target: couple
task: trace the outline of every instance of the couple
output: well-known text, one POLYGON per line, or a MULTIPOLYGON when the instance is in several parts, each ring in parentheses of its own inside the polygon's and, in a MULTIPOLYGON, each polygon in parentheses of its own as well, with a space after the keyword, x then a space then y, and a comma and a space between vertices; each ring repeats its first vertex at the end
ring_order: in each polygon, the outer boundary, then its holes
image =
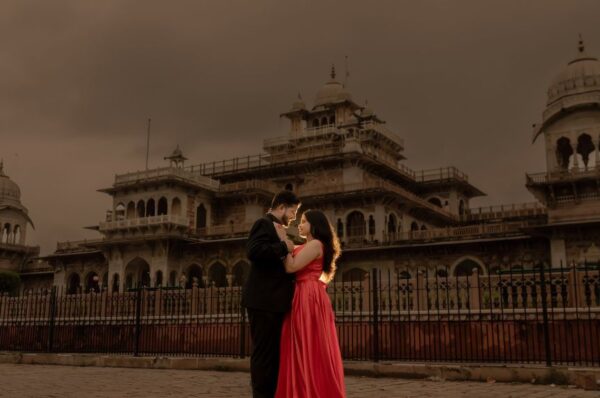
POLYGON ((343 368, 331 303, 326 291, 326 285, 334 275, 336 260, 340 253, 339 242, 331 225, 324 214, 316 209, 305 211, 298 226, 299 234, 307 240, 305 244, 295 247, 284 230, 295 217, 301 202, 292 191, 283 191, 274 196, 269 212, 254 223, 247 244, 247 255, 251 262, 251 270, 243 290, 242 303, 247 309, 250 324, 253 347, 251 358, 251 378, 254 398, 334 398, 345 397, 343 368))

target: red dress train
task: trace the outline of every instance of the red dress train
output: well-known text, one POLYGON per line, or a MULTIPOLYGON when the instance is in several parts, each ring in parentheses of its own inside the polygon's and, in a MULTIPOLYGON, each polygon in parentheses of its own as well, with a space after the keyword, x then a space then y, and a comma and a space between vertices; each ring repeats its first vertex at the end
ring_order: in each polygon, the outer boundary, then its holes
MULTIPOLYGON (((280 364, 276 398, 332 398, 345 397, 344 373, 331 302, 326 290, 326 285, 318 279, 322 272, 322 257, 316 259, 296 273, 296 283, 291 312, 286 315, 283 324, 280 347, 280 364)), ((303 245, 294 249, 294 256, 304 247, 303 245)))

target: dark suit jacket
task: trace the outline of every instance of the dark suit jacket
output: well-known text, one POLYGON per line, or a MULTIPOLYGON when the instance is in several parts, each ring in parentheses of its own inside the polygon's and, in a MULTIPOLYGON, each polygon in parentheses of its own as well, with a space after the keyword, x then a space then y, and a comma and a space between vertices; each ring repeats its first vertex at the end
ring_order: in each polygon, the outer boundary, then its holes
POLYGON ((249 235, 246 248, 251 265, 249 276, 243 288, 242 299, 242 305, 248 308, 274 312, 286 312, 290 310, 294 291, 294 275, 286 273, 283 261, 288 252, 286 244, 280 240, 273 223, 280 221, 270 214, 266 214, 254 223, 249 235))

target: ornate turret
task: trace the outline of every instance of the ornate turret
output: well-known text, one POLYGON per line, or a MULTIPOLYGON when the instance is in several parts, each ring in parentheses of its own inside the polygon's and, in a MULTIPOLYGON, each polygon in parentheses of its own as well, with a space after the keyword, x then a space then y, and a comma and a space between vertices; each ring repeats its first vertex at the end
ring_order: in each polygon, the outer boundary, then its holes
POLYGON ((175 150, 174 150, 170 156, 168 156, 164 157, 165 160, 169 160, 170 162, 170 166, 172 167, 183 168, 184 164, 187 159, 187 158, 183 156, 182 150, 180 148, 178 144, 175 150))
POLYGON ((541 135, 545 137, 546 155, 546 173, 527 174, 527 187, 540 201, 548 206, 549 222, 571 222, 577 220, 589 221, 600 218, 600 189, 597 183, 597 173, 600 168, 600 61, 587 53, 581 36, 578 45, 577 56, 558 74, 549 87, 546 108, 543 113, 542 122, 534 126, 534 140, 541 135))

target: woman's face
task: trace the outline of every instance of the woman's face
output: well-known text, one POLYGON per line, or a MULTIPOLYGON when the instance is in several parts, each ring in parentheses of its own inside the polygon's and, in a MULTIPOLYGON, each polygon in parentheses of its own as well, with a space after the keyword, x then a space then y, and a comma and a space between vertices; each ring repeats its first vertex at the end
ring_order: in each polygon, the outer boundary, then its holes
POLYGON ((311 226, 309 222, 307 220, 303 214, 300 221, 300 222, 298 226, 299 234, 301 237, 305 238, 310 234, 311 226))

